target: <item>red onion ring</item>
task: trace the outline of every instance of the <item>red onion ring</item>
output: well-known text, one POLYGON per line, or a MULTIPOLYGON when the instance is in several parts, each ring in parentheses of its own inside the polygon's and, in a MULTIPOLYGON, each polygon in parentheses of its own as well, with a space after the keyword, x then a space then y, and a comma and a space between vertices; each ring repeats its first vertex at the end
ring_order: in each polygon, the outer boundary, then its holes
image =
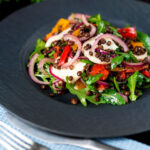
POLYGON ((39 84, 48 85, 49 85, 49 82, 46 82, 42 81, 35 77, 34 72, 34 66, 37 59, 39 55, 38 53, 35 53, 32 57, 29 62, 29 66, 28 71, 29 75, 33 81, 39 84))
POLYGON ((81 22, 81 23, 76 25, 74 29, 77 30, 82 24, 83 26, 83 22, 81 22))
POLYGON ((88 37, 82 37, 81 36, 80 41, 84 41, 87 40, 95 35, 96 31, 96 27, 92 24, 88 22, 86 16, 84 15, 82 15, 81 18, 83 22, 86 26, 91 26, 91 30, 89 34, 91 35, 88 37))
POLYGON ((131 67, 141 67, 145 65, 145 63, 141 62, 137 63, 133 63, 127 62, 123 61, 125 62, 121 62, 126 66, 131 67))
POLYGON ((54 63, 54 59, 50 58, 44 58, 40 60, 38 64, 38 69, 42 71, 41 72, 45 75, 49 75, 48 74, 44 69, 44 64, 48 62, 54 63))
POLYGON ((52 49, 48 49, 50 50, 45 53, 48 54, 52 51, 54 47, 50 48, 52 49))
POLYGON ((96 47, 97 43, 98 45, 99 40, 101 40, 103 38, 110 38, 116 42, 122 47, 123 47, 124 51, 124 52, 128 52, 129 48, 128 50, 128 47, 123 40, 122 40, 118 37, 112 34, 107 33, 105 34, 99 35, 96 40, 92 47, 92 51, 94 51, 96 47))
POLYGON ((102 81, 97 81, 96 83, 106 86, 109 86, 109 83, 102 81))
POLYGON ((117 93, 121 96, 122 96, 126 104, 127 102, 128 104, 128 97, 125 95, 121 93, 117 93))
POLYGON ((77 50, 75 55, 72 60, 71 60, 63 65, 62 64, 62 68, 64 68, 68 67, 72 64, 79 58, 81 51, 81 43, 79 39, 75 36, 70 34, 65 34, 64 37, 65 42, 67 40, 69 40, 74 41, 77 45, 78 46, 78 50, 77 50))
POLYGON ((53 82, 52 85, 53 89, 57 91, 61 91, 62 90, 56 87, 57 85, 58 87, 58 82, 61 80, 57 80, 53 82))
POLYGON ((105 55, 107 54, 107 52, 103 50, 97 48, 96 51, 101 53, 105 55))
POLYGON ((79 21, 76 19, 82 19, 82 15, 83 15, 87 18, 91 18, 89 17, 91 16, 79 13, 74 13, 72 14, 68 17, 68 20, 73 23, 77 23, 79 21))
POLYGON ((59 80, 65 81, 64 80, 52 73, 52 67, 53 66, 49 65, 49 73, 55 78, 59 80))

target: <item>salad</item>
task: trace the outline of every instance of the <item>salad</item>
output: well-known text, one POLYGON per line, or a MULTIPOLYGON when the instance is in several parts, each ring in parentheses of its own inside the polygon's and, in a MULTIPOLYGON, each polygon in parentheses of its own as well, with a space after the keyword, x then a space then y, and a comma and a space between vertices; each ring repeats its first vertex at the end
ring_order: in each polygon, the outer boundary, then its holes
POLYGON ((90 16, 85 14, 73 13, 66 19, 62 18, 61 17, 51 31, 42 39, 38 39, 34 50, 29 57, 28 72, 32 80, 38 84, 40 84, 42 89, 50 88, 50 96, 57 94, 62 94, 69 92, 78 97, 72 99, 70 103, 75 104, 79 101, 81 102, 83 106, 87 106, 88 103, 92 103, 96 105, 102 104, 123 105, 127 104, 127 103, 136 101, 142 94, 143 89, 150 88, 150 37, 146 34, 135 29, 137 28, 129 25, 123 28, 113 26, 107 21, 102 19, 100 14, 90 16))

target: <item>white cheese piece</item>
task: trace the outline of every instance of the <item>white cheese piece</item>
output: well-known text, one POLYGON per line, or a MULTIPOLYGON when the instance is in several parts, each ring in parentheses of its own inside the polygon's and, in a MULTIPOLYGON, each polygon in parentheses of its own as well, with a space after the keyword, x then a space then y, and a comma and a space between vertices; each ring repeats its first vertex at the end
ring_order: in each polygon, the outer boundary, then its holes
POLYGON ((133 54, 139 61, 141 61, 148 57, 147 52, 147 50, 145 53, 141 55, 137 55, 133 54))
POLYGON ((67 29, 63 31, 57 35, 51 36, 47 41, 45 45, 45 47, 50 47, 51 43, 57 40, 59 40, 63 38, 64 34, 66 34, 72 29, 70 28, 67 29))
MULTIPOLYGON (((97 37, 98 36, 94 37, 84 43, 82 47, 82 51, 84 55, 85 56, 91 61, 98 64, 107 64, 111 63, 111 58, 109 62, 102 61, 98 58, 95 57, 96 52, 93 52, 93 56, 89 55, 89 53, 90 49, 86 50, 83 48, 88 44, 90 44, 92 46, 97 38, 97 37)), ((115 51, 118 46, 113 42, 115 41, 113 41, 109 38, 104 39, 107 41, 105 42, 110 41, 111 41, 111 45, 109 46, 106 44, 102 44, 104 49, 104 50, 109 49, 110 49, 115 51)))
POLYGON ((109 38, 105 38, 106 42, 105 44, 102 44, 104 50, 110 49, 114 51, 118 48, 118 47, 113 40, 109 38), (111 42, 111 45, 107 45, 108 40, 109 41, 111 42))
POLYGON ((71 70, 69 67, 67 68, 60 69, 60 70, 53 67, 52 68, 52 73, 59 77, 65 81, 66 81, 66 77, 69 76, 67 77, 72 76, 73 78, 73 80, 68 82, 73 83, 77 81, 77 80, 81 77, 77 75, 78 70, 79 71, 83 72, 85 67, 86 63, 83 63, 79 60, 76 61, 76 62, 71 65, 73 65, 73 69, 71 70))

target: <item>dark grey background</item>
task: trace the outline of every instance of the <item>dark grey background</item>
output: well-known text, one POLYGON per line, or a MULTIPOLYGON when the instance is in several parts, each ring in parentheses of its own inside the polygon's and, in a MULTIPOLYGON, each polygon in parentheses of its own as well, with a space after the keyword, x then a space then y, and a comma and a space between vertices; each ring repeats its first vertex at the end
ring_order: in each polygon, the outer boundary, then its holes
MULTIPOLYGON (((42 9, 48 9, 48 7, 40 6, 39 4, 39 10, 35 10, 31 11, 28 7, 28 13, 26 10, 26 15, 24 15, 24 11, 20 11, 20 13, 16 13, 13 18, 13 16, 9 17, 9 19, 8 20, 4 20, 0 27, 1 31, 2 34, 1 34, 0 38, 3 39, 5 38, 5 40, 1 40, 5 46, 3 48, 1 44, 2 49, 1 52, 5 49, 5 52, 9 47, 9 50, 12 46, 12 51, 9 51, 9 55, 15 55, 15 52, 13 52, 13 48, 16 47, 16 50, 20 48, 21 48, 21 44, 23 44, 27 39, 27 38, 31 36, 33 32, 35 32, 41 25, 42 27, 44 22, 46 24, 50 24, 50 23, 46 17, 42 17, 42 15, 41 11, 47 12, 48 11, 42 9), (41 22, 37 21, 40 19, 34 19, 33 21, 32 15, 39 16, 37 17, 41 18, 41 22), (14 29, 17 37, 21 37, 21 39, 15 39, 15 36, 10 34, 10 33, 14 33, 14 29), (11 20, 16 22, 13 28, 12 27, 11 20), (27 19, 27 16, 29 20, 30 18, 30 22, 25 23, 24 21, 27 19), (25 36, 19 31, 25 32, 25 36), (16 28, 16 24, 20 24, 17 27, 17 31, 16 28), (7 32, 6 29, 6 24, 7 26, 7 32), (31 12, 33 14, 30 16, 31 12), (2 38, 2 35, 6 35, 4 36, 2 38), (17 17, 18 18, 20 19, 18 21, 17 17), (11 43, 10 41, 11 38, 11 43)), ((137 134, 139 135, 130 136, 130 137, 141 141, 149 144, 149 138, 150 132, 145 132, 147 133, 137 134)), ((20 101, 14 101, 16 102, 11 102, 8 108, 13 111, 13 112, 18 113, 21 111, 21 107, 20 109, 16 106, 19 105, 17 106, 24 104, 20 101), (17 103, 17 104, 14 103, 18 102, 17 103)), ((6 97, 11 99, 15 99, 14 95, 13 95, 6 90, 4 90, 6 85, 9 89, 15 90, 12 88, 14 87, 7 84, 5 84, 1 90, 7 95, 6 97)), ((2 78, 6 78, 6 74, 12 73, 11 77, 14 78, 14 76, 19 79, 17 75, 13 74, 14 68, 10 69, 8 63, 6 66, 8 67, 6 72, 4 73, 2 78)), ((17 92, 21 90, 15 86, 15 82, 19 82, 17 81, 13 81, 8 78, 7 77, 7 81, 13 83, 17 95, 18 97, 18 94, 21 98, 25 97, 27 93, 23 93, 24 95, 19 95, 20 94, 17 92)), ((146 16, 143 16, 145 20, 149 12, 150 7, 147 7, 145 4, 142 8, 139 4, 137 7, 141 9, 141 12, 143 12, 145 8, 146 8, 145 12, 146 16)), ((149 29, 145 29, 143 24, 146 22, 142 22, 137 24, 136 24, 138 28, 142 30, 150 33, 149 29)), ((23 106, 24 111, 26 108, 30 112, 30 109, 31 109, 37 109, 40 108, 35 100, 35 102, 36 108, 30 107, 32 108, 27 108, 27 106, 23 106)), ((14 57, 10 57, 10 63, 14 63, 16 63, 17 67, 17 63, 13 60, 18 56, 14 57)), ((32 37, 33 41, 40 35, 40 33, 36 33, 34 37, 32 37)), ((115 21, 114 24, 123 24, 127 23, 123 20, 124 21, 120 22, 115 21)), ((46 26, 44 29, 41 29, 44 35, 47 30, 46 26)), ((32 48, 33 44, 34 43, 30 42, 27 47, 32 48)), ((120 0, 120 5, 125 5, 125 8, 127 3, 123 2, 120 0)), ((2 61, 0 65, 2 67, 4 63, 7 63, 7 60, 3 60, 3 64, 2 61)), ((3 105, 8 106, 8 105, 7 101, 2 101, 3 105)), ((28 115, 25 117, 29 118, 28 113, 26 113, 22 115, 20 114, 21 117, 24 117, 24 115, 28 115)), ((109 0, 109 4, 105 3, 107 8, 107 5, 111 6, 111 2, 109 0)), ((145 121, 146 121, 148 116, 143 116, 144 120, 145 121)), ((135 123, 134 129, 135 128, 136 128, 140 125, 135 123)), ((109 18, 109 14, 104 16, 106 19, 109 18)), ((130 18, 130 16, 128 21, 132 23, 132 18, 130 18)), ((38 116, 39 120, 43 118, 40 115, 38 116)), ((3 14, 3 9, 0 9, 1 13, 0 14, 3 14)), ((5 96, 1 95, 3 100, 4 100, 5 96)), ((109 105, 108 107, 107 105, 105 109, 109 109, 109 105)), ((116 133, 120 130, 118 129, 116 128, 116 133)), ((46 111, 41 109, 39 112, 46 111)), ((141 107, 145 105, 141 103, 141 107)), ((29 119, 31 119, 31 121, 34 116, 30 115, 33 116, 29 119)), ((59 9, 62 9, 62 10, 59 11, 63 11, 63 7, 59 9)), ((28 102, 26 102, 30 105, 32 104, 28 102)), ((70 128, 70 126, 68 123, 68 128, 70 128)), ((84 11, 88 13, 88 10, 84 11)), ((15 64, 12 66, 14 67, 16 65, 15 64)), ((0 71, 3 72, 2 68, 0 71)), ((111 15, 114 15, 115 17, 115 13, 111 15)), ((40 96, 41 92, 38 95, 40 96)), ((35 121, 38 123, 38 120, 35 121)), ((140 126, 143 123, 141 122, 140 126)), ((30 90, 30 88, 26 90, 30 90)), ((44 110, 45 106, 43 106, 44 110)), ((53 0, 52 3, 50 4, 53 4, 53 0)), ((24 55, 28 55, 28 52, 27 54, 24 55)), ((84 6, 85 5, 81 6, 84 7, 84 6)), ((65 15, 67 15, 66 12, 65 15)), ((4 84, 4 83, 5 82, 1 83, 4 84)), ((2 6, 1 4, 0 7, 2 6)), ((54 9, 53 12, 55 11, 54 9)), ((126 14, 121 14, 124 15, 126 14)), ((59 16, 54 16, 57 17, 59 16)), ((140 16, 139 19, 140 21, 140 16)), ((133 23, 134 25, 134 20, 133 23)), ((32 91, 32 86, 31 89, 32 91)))

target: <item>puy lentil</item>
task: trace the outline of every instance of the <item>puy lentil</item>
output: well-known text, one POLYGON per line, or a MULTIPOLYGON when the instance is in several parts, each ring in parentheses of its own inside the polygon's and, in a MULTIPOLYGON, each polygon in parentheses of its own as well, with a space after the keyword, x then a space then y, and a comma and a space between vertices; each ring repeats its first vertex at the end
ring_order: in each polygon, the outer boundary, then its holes
POLYGON ((111 45, 111 41, 108 41, 107 44, 109 47, 111 45))
POLYGON ((92 56, 93 56, 93 52, 91 51, 89 51, 89 55, 92 56))
POLYGON ((86 46, 84 46, 84 49, 87 50, 91 48, 91 45, 90 44, 86 44, 86 46))
POLYGON ((49 96, 53 97, 55 95, 52 93, 50 93, 49 96))
POLYGON ((71 100, 71 104, 75 104, 73 105, 77 104, 78 100, 76 98, 72 98, 71 100))
POLYGON ((41 89, 45 89, 45 85, 41 85, 41 89))
POLYGON ((124 94, 127 96, 131 95, 130 94, 130 92, 128 91, 124 91, 124 94))
POLYGON ((99 101, 99 97, 95 97, 94 99, 96 102, 99 101))
POLYGON ((75 66, 71 65, 69 66, 70 70, 73 70, 75 68, 73 67, 75 66))
POLYGON ((99 58, 100 54, 101 53, 96 53, 95 56, 97 58, 99 58))
POLYGON ((107 41, 103 38, 102 39, 101 38, 99 42, 101 43, 99 44, 105 44, 106 42, 107 41))
POLYGON ((103 45, 99 45, 98 48, 99 49, 103 50, 103 48, 104 50, 103 45))
POLYGON ((86 90, 86 95, 89 96, 93 95, 92 94, 92 93, 89 89, 87 92, 86 90))
POLYGON ((67 43, 67 44, 71 46, 72 45, 74 45, 74 41, 72 41, 68 40, 67 43))
POLYGON ((78 71, 77 74, 79 76, 81 76, 82 72, 80 71, 78 71))
POLYGON ((68 78, 69 81, 72 81, 73 79, 72 75, 71 77, 70 75, 68 78))

